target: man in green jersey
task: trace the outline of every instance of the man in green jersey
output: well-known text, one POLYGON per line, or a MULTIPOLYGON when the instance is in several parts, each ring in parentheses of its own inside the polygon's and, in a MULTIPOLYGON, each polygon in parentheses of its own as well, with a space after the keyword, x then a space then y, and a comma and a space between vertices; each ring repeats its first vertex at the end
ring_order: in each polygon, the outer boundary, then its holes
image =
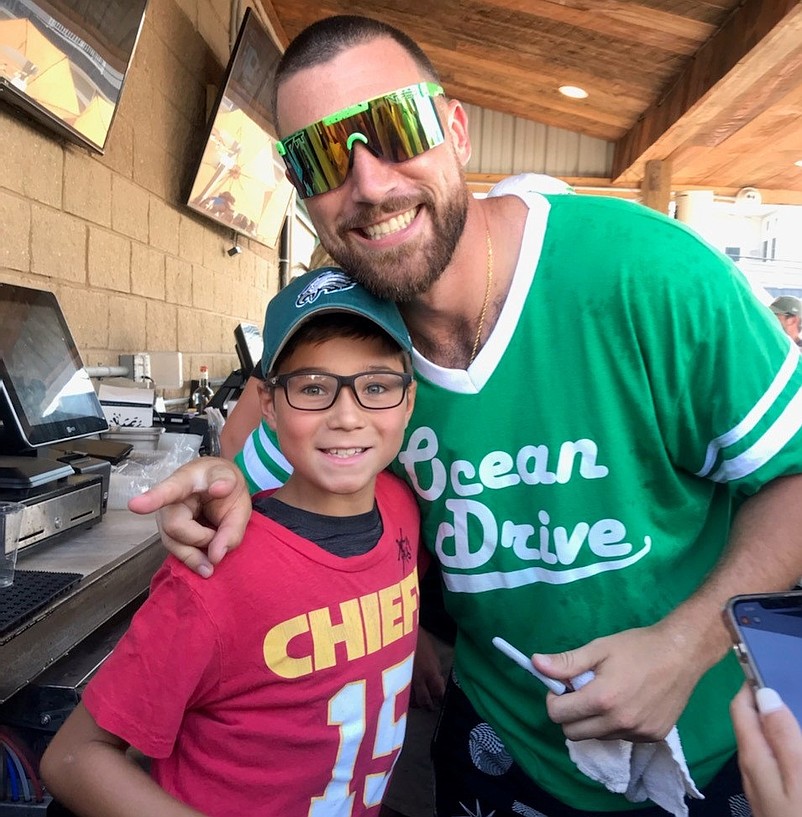
MULTIPOLYGON (((676 723, 693 779, 707 798, 688 803, 693 817, 748 814, 734 761, 735 745, 727 709, 742 680, 719 614, 729 595, 791 586, 802 571, 802 390, 802 359, 731 263, 682 226, 639 205, 595 197, 529 194, 472 199, 462 173, 471 153, 466 114, 460 102, 445 97, 427 56, 401 33, 364 18, 329 18, 302 32, 283 55, 276 79, 276 118, 287 168, 326 249, 374 293, 397 300, 414 341, 419 400, 395 469, 411 483, 421 502, 424 538, 442 566, 447 608, 458 624, 455 670, 435 744, 438 815, 571 815, 662 812, 650 803, 633 804, 580 773, 568 755, 564 739, 661 740, 676 723), (579 691, 557 697, 493 648, 498 635, 528 654, 540 672, 563 681, 591 669, 596 677, 579 691), (583 313, 584 331, 577 336, 563 307, 568 293, 593 291, 594 308, 583 313)), ((208 576, 225 549, 236 544, 249 509, 243 480, 224 462, 197 462, 130 505, 143 513, 172 502, 161 523, 173 551, 208 576), (190 521, 201 506, 217 532, 190 521), (209 559, 193 546, 209 546, 209 559)))

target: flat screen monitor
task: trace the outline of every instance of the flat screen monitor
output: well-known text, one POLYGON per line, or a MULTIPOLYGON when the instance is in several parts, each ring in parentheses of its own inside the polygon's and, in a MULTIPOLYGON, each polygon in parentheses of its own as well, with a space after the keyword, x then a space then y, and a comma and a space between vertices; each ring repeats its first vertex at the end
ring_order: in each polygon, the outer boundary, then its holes
POLYGON ((148 0, 0 0, 0 98, 64 138, 101 154, 104 150, 108 135, 141 29, 148 0))
POLYGON ((84 367, 63 314, 54 293, 0 282, 0 401, 2 405, 3 434, 0 438, 1 454, 13 454, 26 447, 34 448, 107 430, 108 425, 88 374, 84 367))
MULTIPOLYGON (((263 349, 263 339, 261 331, 255 324, 241 323, 235 329, 235 347, 243 374, 249 376, 254 367, 261 364, 263 349)), ((257 374, 261 374, 260 370, 257 374)))
POLYGON ((285 176, 285 167, 276 150, 276 133, 270 111, 272 75, 282 53, 249 7, 243 19, 213 110, 205 146, 199 160, 187 201, 190 209, 274 249, 294 190, 285 176))

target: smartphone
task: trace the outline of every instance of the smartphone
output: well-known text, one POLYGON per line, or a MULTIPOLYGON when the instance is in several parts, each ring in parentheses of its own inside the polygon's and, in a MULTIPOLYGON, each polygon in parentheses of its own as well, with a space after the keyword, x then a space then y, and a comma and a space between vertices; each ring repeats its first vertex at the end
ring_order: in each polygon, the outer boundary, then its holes
POLYGON ((747 678, 754 688, 769 687, 776 690, 802 725, 802 683, 799 678, 802 671, 802 591, 791 591, 735 596, 727 602, 724 613, 725 622, 733 638, 734 649, 747 678))

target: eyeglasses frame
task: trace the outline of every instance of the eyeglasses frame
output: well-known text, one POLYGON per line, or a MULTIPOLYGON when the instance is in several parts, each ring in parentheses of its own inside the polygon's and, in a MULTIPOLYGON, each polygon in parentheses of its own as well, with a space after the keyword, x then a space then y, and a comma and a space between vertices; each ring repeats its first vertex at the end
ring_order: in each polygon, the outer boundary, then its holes
POLYGON ((347 376, 321 371, 298 371, 275 375, 266 379, 267 386, 274 389, 278 387, 282 388, 288 405, 295 410, 306 411, 326 411, 335 405, 343 387, 346 386, 350 388, 358 405, 362 408, 369 411, 380 411, 396 408, 402 404, 410 386, 414 380, 413 375, 407 372, 400 372, 385 370, 374 370, 360 372, 347 376), (334 378, 337 382, 337 387, 330 403, 326 406, 315 408, 308 408, 296 406, 291 403, 287 387, 287 382, 290 378, 301 376, 325 376, 334 378), (402 391, 399 401, 391 406, 366 406, 362 403, 355 387, 355 379, 368 375, 386 375, 389 374, 402 378, 402 391))

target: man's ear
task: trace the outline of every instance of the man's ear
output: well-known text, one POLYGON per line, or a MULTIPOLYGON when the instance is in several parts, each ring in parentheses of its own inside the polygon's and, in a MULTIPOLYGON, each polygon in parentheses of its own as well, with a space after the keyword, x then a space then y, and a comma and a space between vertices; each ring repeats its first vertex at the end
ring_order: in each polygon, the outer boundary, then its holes
POLYGON ((468 120, 467 113, 460 102, 452 99, 447 102, 447 126, 455 153, 463 167, 467 165, 470 159, 472 151, 468 127, 468 120))
POLYGON ((258 384, 258 390, 261 410, 263 417, 270 428, 274 431, 276 430, 275 399, 275 388, 269 386, 263 381, 258 384))

